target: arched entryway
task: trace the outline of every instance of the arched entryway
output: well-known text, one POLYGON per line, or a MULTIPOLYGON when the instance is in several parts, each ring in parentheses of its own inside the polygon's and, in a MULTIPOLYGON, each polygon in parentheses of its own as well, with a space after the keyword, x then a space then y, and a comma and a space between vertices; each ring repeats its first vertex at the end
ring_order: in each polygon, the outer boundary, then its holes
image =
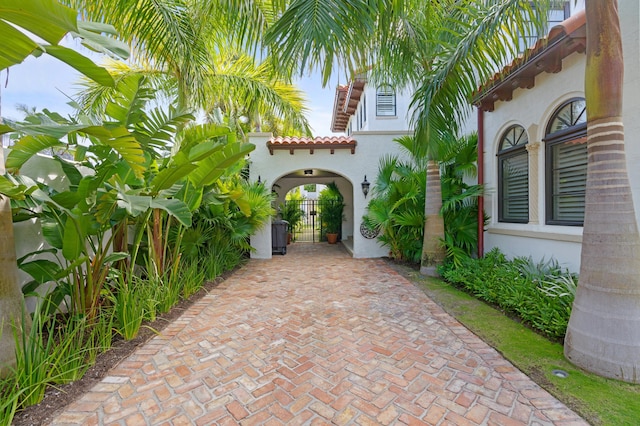
MULTIPOLYGON (((385 132, 365 132, 361 135, 317 138, 275 138, 269 133, 255 133, 250 135, 250 141, 256 145, 256 149, 251 153, 250 164, 250 180, 259 181, 275 191, 276 200, 273 206, 277 207, 284 203, 286 193, 293 188, 307 184, 327 184, 335 182, 344 199, 344 219, 341 231, 341 241, 354 257, 362 258, 386 256, 387 251, 370 232, 361 231, 362 217, 365 212, 368 201, 361 184, 367 176, 369 182, 373 182, 376 178, 380 157, 389 154, 399 153, 393 139, 401 134, 385 132)), ((272 227, 270 222, 251 237, 251 244, 255 251, 251 253, 253 258, 272 258, 272 227)))
POLYGON ((281 218, 290 221, 286 213, 297 210, 302 213, 299 224, 293 230, 293 241, 318 243, 326 241, 326 221, 322 220, 323 211, 327 211, 329 207, 333 207, 337 203, 323 199, 322 191, 328 191, 329 185, 334 185, 343 198, 343 215, 344 219, 337 230, 339 240, 350 246, 349 241, 353 239, 354 218, 353 203, 354 188, 352 183, 345 177, 333 171, 321 169, 301 169, 287 174, 276 180, 273 186, 273 192, 277 197, 275 206, 281 218), (313 187, 314 191, 304 190, 309 186, 313 187), (292 196, 292 192, 299 195, 292 196))

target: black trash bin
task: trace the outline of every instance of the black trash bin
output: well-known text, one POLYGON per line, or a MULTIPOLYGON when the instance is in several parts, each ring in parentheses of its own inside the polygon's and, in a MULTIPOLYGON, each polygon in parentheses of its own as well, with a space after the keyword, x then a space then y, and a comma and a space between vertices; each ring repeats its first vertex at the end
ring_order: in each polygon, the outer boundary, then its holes
POLYGON ((276 220, 272 222, 272 253, 279 253, 285 255, 287 251, 287 241, 288 227, 289 223, 284 220, 276 220))

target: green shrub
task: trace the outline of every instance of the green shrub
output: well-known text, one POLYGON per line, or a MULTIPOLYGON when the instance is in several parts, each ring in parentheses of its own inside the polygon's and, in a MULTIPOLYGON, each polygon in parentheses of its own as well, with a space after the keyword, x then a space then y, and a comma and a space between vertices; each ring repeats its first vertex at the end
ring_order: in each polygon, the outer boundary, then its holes
POLYGON ((510 262, 499 250, 494 249, 480 259, 468 259, 455 266, 451 264, 441 267, 440 272, 446 280, 464 289, 475 296, 490 303, 497 305, 506 311, 515 314, 528 324, 551 338, 561 338, 565 335, 577 283, 577 276, 562 270, 556 261, 543 261, 536 263, 529 258, 517 258, 510 262))
POLYGON ((42 305, 39 301, 34 312, 32 326, 28 331, 14 325, 14 337, 16 348, 16 369, 15 367, 17 387, 23 391, 18 397, 18 407, 22 408, 31 405, 38 404, 43 398, 47 385, 52 379, 50 364, 52 349, 55 340, 45 337, 51 330, 51 322, 46 320, 45 316, 41 314, 42 305))
POLYGON ((111 299, 114 306, 114 314, 117 326, 117 332, 121 334, 125 340, 131 340, 137 336, 145 315, 145 311, 146 305, 144 296, 148 296, 148 292, 144 291, 149 284, 144 280, 133 275, 129 281, 121 275, 118 281, 118 285, 114 290, 111 299))
POLYGON ((93 349, 86 338, 89 331, 87 316, 82 315, 74 315, 68 317, 49 335, 49 339, 55 339, 50 355, 51 373, 51 382, 58 384, 69 383, 80 379, 93 362, 87 362, 90 353, 93 349))
POLYGON ((0 426, 10 426, 11 424, 18 406, 19 397, 22 392, 17 385, 15 373, 4 378, 0 378, 0 426))
POLYGON ((198 262, 185 262, 181 265, 179 273, 182 286, 182 298, 187 299, 197 292, 203 287, 205 271, 201 269, 198 262))

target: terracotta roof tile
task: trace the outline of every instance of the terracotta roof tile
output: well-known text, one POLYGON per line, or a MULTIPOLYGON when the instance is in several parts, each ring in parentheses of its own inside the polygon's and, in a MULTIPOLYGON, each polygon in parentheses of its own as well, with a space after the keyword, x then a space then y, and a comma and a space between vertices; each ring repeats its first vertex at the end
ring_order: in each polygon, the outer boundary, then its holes
POLYGON ((295 149, 309 149, 312 155, 315 149, 330 149, 332 155, 336 149, 350 149, 352 154, 355 153, 355 148, 357 144, 356 140, 351 137, 345 136, 327 136, 321 137, 319 136, 314 138, 300 137, 272 137, 266 144, 272 156, 275 150, 289 150, 292 155, 295 149))
POLYGON ((528 49, 497 73, 479 88, 473 103, 486 111, 493 111, 495 101, 511 101, 513 91, 518 88, 532 88, 535 84, 535 77, 542 72, 558 73, 562 68, 562 60, 566 57, 575 52, 583 53, 586 49, 586 17, 584 10, 575 14, 561 23, 551 28, 547 36, 537 41, 535 45, 528 49))

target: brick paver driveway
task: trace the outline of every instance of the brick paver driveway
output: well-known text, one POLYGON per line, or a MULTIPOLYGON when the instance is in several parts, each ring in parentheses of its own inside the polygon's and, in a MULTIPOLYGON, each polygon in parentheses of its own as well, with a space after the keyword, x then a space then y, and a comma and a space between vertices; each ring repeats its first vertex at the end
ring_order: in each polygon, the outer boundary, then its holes
POLYGON ((252 260, 209 295, 197 302, 179 319, 110 372, 109 376, 55 419, 53 424, 187 425, 356 424, 503 425, 534 424, 578 425, 586 423, 520 372, 497 353, 435 305, 422 292, 380 260, 352 260, 341 245, 295 243, 286 256, 278 256, 269 261, 252 260))

